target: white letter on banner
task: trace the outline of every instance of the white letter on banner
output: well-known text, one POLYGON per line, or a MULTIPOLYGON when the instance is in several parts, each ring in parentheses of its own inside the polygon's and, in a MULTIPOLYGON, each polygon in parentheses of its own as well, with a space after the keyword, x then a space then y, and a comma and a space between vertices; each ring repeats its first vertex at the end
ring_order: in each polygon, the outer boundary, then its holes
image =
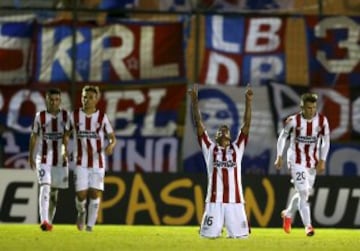
POLYGON ((25 127, 19 124, 19 118, 21 115, 19 114, 20 110, 19 108, 20 108, 23 102, 28 100, 32 102, 35 106, 36 107, 36 111, 39 111, 45 108, 45 101, 43 96, 38 92, 32 92, 29 90, 20 90, 12 97, 9 103, 8 113, 7 120, 7 126, 20 132, 26 133, 30 133, 31 129, 31 125, 27 127, 25 127))
POLYGON ((358 133, 360 133, 360 97, 357 97, 354 101, 352 107, 352 126, 354 131, 358 133))
POLYGON ((154 66, 154 53, 155 55, 154 48, 154 34, 154 27, 141 27, 140 46, 140 79, 147 79, 165 77, 175 77, 179 76, 179 67, 177 63, 161 65, 154 66))
POLYGON ((350 189, 346 188, 339 189, 338 195, 336 198, 336 202, 334 210, 332 211, 332 215, 325 213, 327 208, 330 206, 328 204, 329 200, 330 188, 319 188, 317 194, 314 207, 314 211, 313 215, 315 220, 323 225, 330 225, 328 226, 334 225, 340 222, 344 216, 348 202, 350 191, 350 189))
POLYGON ((154 171, 157 172, 164 172, 164 164, 165 160, 168 160, 168 164, 169 170, 167 170, 171 173, 175 173, 177 170, 177 163, 178 141, 174 138, 161 138, 156 142, 155 147, 155 156, 154 171), (168 147, 168 155, 166 155, 166 151, 164 150, 167 149, 168 147))
POLYGON ((357 198, 357 206, 356 213, 354 221, 354 225, 357 226, 359 226, 360 224, 360 198, 359 200, 360 196, 360 189, 353 189, 352 193, 352 197, 355 198, 357 198))
MULTIPOLYGON (((55 45, 54 36, 54 28, 43 28, 41 43, 42 48, 41 55, 41 68, 40 73, 39 80, 43 82, 51 82, 52 68, 54 63, 57 59, 59 64, 60 64, 68 79, 71 79, 72 65, 72 60, 70 55, 68 54, 71 49, 73 41, 72 36, 68 36, 61 40, 58 45, 55 45)), ((76 40, 77 44, 83 43, 84 39, 82 33, 77 32, 76 35, 76 40)), ((75 73, 76 81, 83 81, 82 76, 76 72, 75 73)))
POLYGON ((334 29, 342 29, 346 28, 348 31, 348 36, 346 40, 338 43, 338 48, 345 48, 347 51, 347 58, 330 60, 326 56, 326 52, 322 51, 317 51, 316 57, 328 72, 333 73, 349 73, 353 71, 353 70, 359 62, 360 58, 360 47, 358 43, 360 36, 360 29, 358 24, 351 19, 344 16, 336 17, 327 18, 319 22, 319 23, 315 28, 315 33, 316 37, 321 38, 326 37, 327 31, 334 29))
POLYGON ((56 50, 54 39, 54 28, 47 28, 43 27, 42 29, 41 44, 41 54, 40 52, 41 57, 41 61, 40 66, 39 75, 38 77, 40 81, 49 82, 51 81, 52 66, 54 62, 54 56, 51 54, 55 54, 55 48, 56 50))
POLYGON ((159 107, 161 100, 166 94, 166 89, 154 89, 149 91, 148 95, 150 100, 149 101, 149 105, 144 120, 144 124, 142 130, 142 135, 147 136, 168 136, 173 135, 176 129, 176 123, 172 121, 168 121, 170 122, 165 126, 161 127, 156 127, 155 124, 155 118, 156 114, 159 109, 159 107))
POLYGON ((214 85, 218 84, 218 77, 220 70, 220 65, 224 66, 228 73, 228 78, 225 84, 230 85, 238 85, 240 81, 240 70, 238 66, 235 61, 232 60, 232 59, 215 52, 210 52, 208 65, 208 70, 206 74, 206 78, 205 83, 214 85))
MULTIPOLYGON (((126 144, 127 141, 123 140, 118 140, 116 145, 115 146, 113 151, 114 153, 112 159, 112 171, 123 171, 124 167, 123 166, 124 161, 127 157, 122 155, 122 151, 125 149, 127 149, 126 144)), ((127 153, 123 154, 126 155, 126 154, 127 153)))
POLYGON ((212 17, 212 28, 213 32, 211 37, 212 41, 213 47, 218 50, 231 53, 240 53, 240 44, 228 42, 223 39, 224 30, 223 23, 223 16, 216 15, 212 17))
POLYGON ((128 142, 126 148, 127 164, 128 166, 127 171, 129 172, 133 172, 137 171, 137 167, 141 168, 143 172, 152 172, 153 164, 152 165, 153 159, 154 143, 154 139, 146 139, 144 144, 140 146, 144 148, 144 155, 139 154, 137 150, 136 140, 128 140, 128 142))
POLYGON ((115 125, 117 119, 125 119, 129 122, 127 127, 119 129, 114 131, 117 136, 129 136, 133 135, 134 131, 136 130, 137 126, 136 124, 130 122, 134 120, 134 108, 129 108, 125 111, 117 111, 118 103, 121 99, 128 100, 134 100, 135 106, 140 104, 144 102, 145 100, 143 93, 141 91, 132 90, 128 91, 123 91, 125 92, 117 91, 105 92, 105 100, 107 101, 106 112, 112 125, 115 125))
MULTIPOLYGON (((276 127, 281 129, 283 126, 283 122, 288 116, 297 112, 298 112, 300 99, 299 95, 295 92, 296 91, 289 86, 290 85, 278 84, 274 82, 270 83, 272 87, 273 94, 273 98, 272 102, 274 102, 276 113, 279 115, 276 127), (293 105, 292 106, 288 105, 285 106, 284 101, 285 100, 291 100, 293 105)), ((276 132, 280 134, 280 131, 276 132)))
POLYGON ((121 80, 133 80, 131 73, 126 66, 124 60, 127 57, 133 52, 134 48, 134 34, 126 26, 120 25, 112 25, 110 26, 97 28, 92 30, 91 57, 90 80, 95 81, 99 81, 103 80, 102 64, 106 61, 110 61, 113 66, 113 68, 121 80), (110 38, 113 37, 121 39, 121 45, 117 47, 104 48, 103 42, 104 38, 110 38))
POLYGON ((275 33, 278 32, 281 27, 282 23, 281 19, 277 18, 255 18, 250 20, 250 25, 248 34, 246 38, 246 52, 269 52, 277 49, 280 44, 280 40, 279 35, 275 33), (257 42, 261 39, 266 39, 268 42, 265 44, 261 44, 257 42), (265 31, 261 31, 261 26, 269 27, 269 29, 265 31))
POLYGON ((283 63, 278 57, 274 56, 253 56, 251 61, 250 72, 251 76, 250 77, 251 83, 255 85, 260 85, 262 80, 267 79, 276 79, 277 74, 278 75, 282 73, 284 67, 283 63), (268 66, 266 71, 262 71, 262 65, 266 65, 268 66))

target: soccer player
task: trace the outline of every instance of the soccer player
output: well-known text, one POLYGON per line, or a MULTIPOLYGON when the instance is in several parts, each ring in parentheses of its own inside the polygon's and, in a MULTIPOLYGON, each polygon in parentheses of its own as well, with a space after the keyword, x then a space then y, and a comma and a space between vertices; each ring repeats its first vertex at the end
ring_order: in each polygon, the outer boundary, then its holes
POLYGON ((305 227, 305 232, 307 236, 313 236, 315 232, 311 222, 311 216, 308 198, 312 191, 317 172, 322 173, 325 169, 325 164, 330 145, 330 131, 327 118, 323 115, 317 112, 317 95, 313 93, 306 93, 301 96, 300 107, 302 111, 287 118, 285 125, 280 134, 277 141, 277 157, 275 162, 275 166, 278 170, 282 168, 283 162, 282 155, 288 138, 291 140, 287 152, 287 165, 290 170, 292 179, 296 192, 292 198, 287 208, 282 211, 281 215, 283 219, 283 228, 286 233, 291 233, 291 224, 297 209, 299 210, 302 221, 305 227))
POLYGON ((44 231, 52 231, 52 223, 55 215, 58 198, 58 189, 64 189, 68 188, 68 165, 63 143, 63 139, 66 126, 69 122, 69 115, 67 111, 60 108, 61 104, 61 91, 58 89, 51 89, 46 92, 46 109, 36 113, 33 124, 29 144, 29 163, 31 168, 37 171, 38 182, 40 186, 39 199, 40 228, 44 231))
MULTIPOLYGON (((70 116, 70 130, 73 134, 74 146, 74 150, 73 159, 75 167, 74 174, 75 188, 76 194, 75 203, 77 211, 77 226, 78 230, 84 230, 87 215, 87 219, 86 230, 91 232, 96 222, 100 201, 101 194, 104 189, 104 180, 106 165, 105 154, 109 155, 113 153, 113 150, 116 144, 116 138, 114 132, 107 115, 103 112, 97 109, 97 105, 101 95, 98 86, 87 85, 83 87, 81 96, 82 108, 74 110, 70 116), (88 210, 85 209, 88 203, 88 210)), ((67 145, 69 141, 69 131, 65 138, 67 145)))
POLYGON ((248 87, 245 96, 245 110, 243 124, 235 140, 231 142, 230 128, 226 125, 223 125, 218 128, 215 138, 215 142, 209 137, 201 117, 198 105, 198 92, 197 85, 189 89, 195 126, 197 130, 198 139, 206 164, 208 178, 207 193, 205 203, 205 209, 200 230, 200 236, 207 238, 216 238, 221 236, 223 225, 227 230, 227 236, 230 238, 248 238, 250 231, 245 210, 245 204, 242 187, 241 174, 241 163, 245 147, 247 144, 250 127, 251 117, 251 104, 253 96, 252 88, 248 87))

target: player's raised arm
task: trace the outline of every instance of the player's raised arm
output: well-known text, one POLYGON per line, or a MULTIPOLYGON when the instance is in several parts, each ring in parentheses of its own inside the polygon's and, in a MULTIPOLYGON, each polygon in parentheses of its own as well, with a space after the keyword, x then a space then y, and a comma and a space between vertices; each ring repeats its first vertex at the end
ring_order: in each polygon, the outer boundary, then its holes
POLYGON ((202 121, 200 112, 198 104, 198 88, 197 84, 194 84, 188 91, 190 97, 191 103, 192 112, 194 121, 197 131, 197 133, 199 137, 202 136, 205 130, 205 127, 202 121))
POLYGON ((242 129, 241 129, 244 134, 248 135, 250 130, 251 118, 252 102, 253 96, 253 92, 250 85, 248 85, 246 90, 245 97, 245 106, 244 119, 242 129))

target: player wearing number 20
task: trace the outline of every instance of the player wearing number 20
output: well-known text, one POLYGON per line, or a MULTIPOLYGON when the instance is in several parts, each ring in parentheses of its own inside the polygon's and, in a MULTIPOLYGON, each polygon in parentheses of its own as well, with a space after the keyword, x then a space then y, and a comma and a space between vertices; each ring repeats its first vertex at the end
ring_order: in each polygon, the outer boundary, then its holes
POLYGON ((249 226, 245 210, 245 204, 242 187, 241 174, 241 163, 245 147, 247 144, 251 118, 251 104, 253 96, 252 88, 248 87, 245 96, 245 105, 244 122, 235 140, 231 142, 230 129, 226 124, 219 127, 216 133, 214 142, 210 139, 202 121, 198 105, 198 93, 197 86, 195 85, 189 91, 192 105, 192 109, 199 142, 206 164, 208 179, 207 195, 205 202, 205 209, 201 225, 200 236, 207 238, 216 238, 221 236, 223 226, 226 226, 228 238, 247 238, 250 232, 249 226))
POLYGON ((301 96, 300 104, 301 112, 291 116, 286 120, 285 125, 278 138, 277 145, 277 157, 275 163, 275 167, 279 170, 282 166, 282 156, 286 141, 289 137, 290 143, 287 152, 287 165, 290 170, 292 179, 296 192, 293 196, 287 208, 282 211, 281 215, 283 219, 283 228, 286 233, 290 233, 291 229, 291 224, 297 210, 299 210, 302 221, 305 227, 305 232, 307 236, 313 236, 315 232, 312 226, 310 210, 308 199, 313 187, 315 181, 316 173, 325 171, 325 163, 328 153, 330 145, 330 131, 327 118, 323 115, 317 112, 317 95, 313 93, 306 93, 301 96))

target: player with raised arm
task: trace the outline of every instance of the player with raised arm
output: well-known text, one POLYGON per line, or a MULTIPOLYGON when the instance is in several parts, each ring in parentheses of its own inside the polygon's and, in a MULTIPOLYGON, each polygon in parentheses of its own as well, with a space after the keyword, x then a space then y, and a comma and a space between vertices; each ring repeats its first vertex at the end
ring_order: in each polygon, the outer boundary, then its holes
POLYGON ((223 225, 227 230, 227 234, 229 238, 248 238, 250 231, 245 209, 245 203, 242 186, 241 165, 245 147, 247 144, 250 127, 251 117, 251 104, 253 96, 253 90, 248 86, 245 96, 245 110, 243 124, 234 141, 231 141, 230 129, 227 125, 223 125, 218 128, 215 138, 215 142, 211 140, 202 121, 198 104, 198 89, 196 84, 189 91, 191 102, 192 111, 197 132, 198 140, 206 163, 208 179, 207 192, 205 202, 206 203, 200 230, 200 236, 207 238, 216 238, 221 236, 223 225))
POLYGON ((92 231, 97 219, 98 211, 100 203, 100 198, 104 188, 104 180, 106 165, 105 155, 111 155, 116 144, 116 139, 114 131, 110 123, 107 115, 103 112, 97 109, 97 105, 100 99, 100 89, 96 86, 88 85, 83 87, 81 96, 82 108, 74 110, 70 116, 70 130, 65 137, 67 145, 69 141, 70 132, 73 132, 74 148, 73 160, 75 165, 74 178, 76 195, 75 202, 76 208, 78 213, 76 222, 78 230, 83 230, 86 222, 86 231, 92 231), (88 205, 88 210, 85 209, 88 205))
POLYGON ((29 144, 29 163, 31 168, 37 171, 38 182, 40 186, 39 201, 40 228, 44 231, 52 231, 52 223, 55 215, 58 198, 58 189, 64 189, 68 188, 68 166, 63 139, 67 124, 69 123, 69 115, 67 111, 60 108, 61 104, 61 90, 54 88, 47 91, 45 95, 46 101, 46 109, 36 113, 33 124, 29 144))
POLYGON ((312 191, 317 172, 324 172, 326 159, 329 151, 330 143, 330 131, 327 118, 323 115, 317 112, 317 95, 313 93, 306 93, 301 96, 300 107, 302 111, 287 118, 286 123, 279 136, 277 142, 277 157, 274 164, 277 169, 281 169, 283 164, 282 155, 288 138, 291 140, 287 152, 287 165, 290 170, 292 179, 296 192, 293 196, 287 208, 282 211, 281 215, 283 219, 283 228, 286 233, 291 233, 292 220, 298 208, 305 229, 306 236, 313 236, 315 232, 311 220, 311 214, 308 199, 312 191))

